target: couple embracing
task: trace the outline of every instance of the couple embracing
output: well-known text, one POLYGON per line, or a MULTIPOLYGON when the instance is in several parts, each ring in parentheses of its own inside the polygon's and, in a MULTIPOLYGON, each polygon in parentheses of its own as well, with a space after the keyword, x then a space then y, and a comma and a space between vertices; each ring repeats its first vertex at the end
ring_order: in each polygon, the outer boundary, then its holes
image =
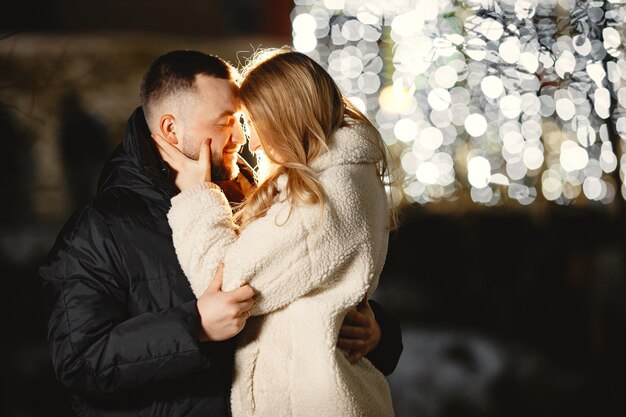
POLYGON ((48 333, 56 376, 71 394, 75 412, 80 416, 280 416, 393 416, 389 388, 383 375, 394 371, 402 349, 399 323, 368 297, 375 289, 385 259, 391 218, 382 181, 387 171, 384 142, 365 116, 343 97, 333 80, 318 64, 303 54, 283 49, 262 53, 239 74, 220 58, 193 51, 173 51, 158 58, 147 70, 141 88, 142 104, 129 119, 126 136, 103 169, 96 197, 69 219, 40 270, 49 313, 48 333), (250 150, 260 156, 258 173, 241 163, 238 152, 248 139, 250 150))

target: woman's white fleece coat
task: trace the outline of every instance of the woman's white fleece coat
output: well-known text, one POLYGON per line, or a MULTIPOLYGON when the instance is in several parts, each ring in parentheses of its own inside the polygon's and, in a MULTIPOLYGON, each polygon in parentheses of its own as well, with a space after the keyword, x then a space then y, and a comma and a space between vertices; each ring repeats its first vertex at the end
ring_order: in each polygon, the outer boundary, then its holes
POLYGON ((365 358, 351 365, 336 344, 340 327, 346 312, 375 290, 386 256, 389 226, 387 202, 383 186, 377 175, 375 164, 381 160, 381 153, 376 144, 378 132, 364 124, 353 124, 339 129, 329 141, 329 149, 311 164, 324 189, 326 200, 322 211, 319 205, 290 206, 284 199, 285 176, 278 179, 280 192, 266 216, 249 224, 238 236, 231 225, 232 212, 224 194, 209 184, 188 189, 172 199, 172 207, 168 215, 178 258, 195 294, 200 296, 210 283, 219 263, 224 261, 223 290, 228 292, 248 282, 255 291, 255 304, 252 314, 240 336, 236 357, 231 399, 232 412, 235 417, 269 416, 392 416, 393 412, 389 388, 384 376, 365 358))

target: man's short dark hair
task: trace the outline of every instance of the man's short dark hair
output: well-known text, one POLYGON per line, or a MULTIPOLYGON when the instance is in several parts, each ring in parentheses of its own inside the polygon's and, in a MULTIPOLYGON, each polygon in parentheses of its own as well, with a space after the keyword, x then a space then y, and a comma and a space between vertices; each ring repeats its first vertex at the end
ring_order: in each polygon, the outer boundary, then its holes
POLYGON ((232 66, 220 58, 197 51, 178 50, 166 53, 155 60, 150 66, 144 75, 140 91, 141 104, 145 113, 149 112, 151 105, 170 95, 188 91, 195 87, 195 79, 197 75, 202 74, 217 78, 235 81, 236 73, 232 66))

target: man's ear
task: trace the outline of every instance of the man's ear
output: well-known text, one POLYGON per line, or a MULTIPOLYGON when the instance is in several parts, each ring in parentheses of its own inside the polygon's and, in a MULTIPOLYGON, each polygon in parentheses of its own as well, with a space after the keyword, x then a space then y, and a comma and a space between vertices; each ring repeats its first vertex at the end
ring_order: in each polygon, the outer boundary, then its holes
POLYGON ((178 139, 176 129, 176 119, 173 115, 169 114, 164 114, 160 119, 158 129, 159 127, 160 135, 173 145, 178 144, 178 139))

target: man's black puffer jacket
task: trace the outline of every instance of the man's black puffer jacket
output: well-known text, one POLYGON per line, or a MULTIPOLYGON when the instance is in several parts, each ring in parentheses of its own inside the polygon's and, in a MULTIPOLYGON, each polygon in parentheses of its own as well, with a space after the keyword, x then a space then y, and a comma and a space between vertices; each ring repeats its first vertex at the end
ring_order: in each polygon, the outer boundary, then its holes
POLYGON ((44 284, 44 293, 49 304, 49 339, 56 376, 72 395, 74 409, 80 416, 228 416, 233 350, 233 342, 200 343, 198 339, 199 319, 195 298, 177 260, 166 215, 170 207, 170 198, 178 192, 169 178, 169 172, 152 145, 142 111, 138 109, 130 119, 125 139, 103 169, 97 197, 73 216, 63 229, 40 271, 44 284))
MULTIPOLYGON (((169 170, 154 147, 140 107, 130 118, 124 142, 118 147, 103 170, 97 196, 68 221, 40 270, 49 314, 48 334, 54 368, 58 378, 71 394, 74 409, 79 416, 228 416, 234 347, 234 341, 199 343, 199 317, 194 296, 177 260, 166 215, 170 207, 170 200, 178 191, 174 185, 169 170)), ((380 369, 389 373, 396 366, 401 350, 399 325, 372 302, 384 335, 377 353, 371 358, 380 369)))

